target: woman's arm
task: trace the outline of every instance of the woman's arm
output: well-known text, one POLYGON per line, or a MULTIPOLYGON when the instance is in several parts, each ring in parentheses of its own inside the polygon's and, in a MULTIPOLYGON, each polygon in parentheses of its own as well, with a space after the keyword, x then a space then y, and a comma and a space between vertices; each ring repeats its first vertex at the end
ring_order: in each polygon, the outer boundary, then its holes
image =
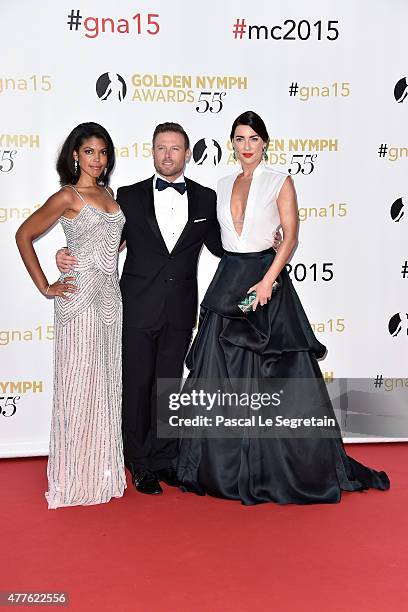
MULTIPOLYGON (((19 251, 25 265, 34 283, 41 293, 50 297, 58 296, 68 299, 64 292, 72 293, 77 290, 76 286, 68 283, 57 282, 50 285, 49 284, 40 265, 35 251, 33 245, 33 241, 45 233, 60 217, 66 210, 71 208, 71 203, 72 197, 66 190, 62 190, 49 198, 41 208, 37 210, 28 218, 24 222, 19 228, 16 234, 16 240, 19 251)), ((70 278, 64 280, 72 280, 72 276, 70 278)))
POLYGON ((281 188, 277 201, 283 234, 283 239, 272 264, 261 281, 249 289, 248 293, 255 290, 257 295, 252 307, 254 311, 258 304, 265 305, 272 295, 272 286, 279 274, 286 264, 297 243, 298 225, 298 213, 296 192, 291 177, 287 177, 281 188))

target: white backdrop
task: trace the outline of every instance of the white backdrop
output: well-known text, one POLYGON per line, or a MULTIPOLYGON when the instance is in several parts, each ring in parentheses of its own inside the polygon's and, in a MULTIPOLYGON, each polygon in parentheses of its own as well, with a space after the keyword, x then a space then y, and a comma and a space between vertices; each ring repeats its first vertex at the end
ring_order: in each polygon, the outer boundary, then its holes
MULTIPOLYGON (((301 220, 299 246, 292 260, 292 277, 316 333, 330 351, 320 367, 329 377, 403 377, 407 375, 407 267, 404 278, 408 216, 404 203, 408 147, 406 81, 408 70, 405 47, 408 6, 403 0, 294 1, 219 2, 208 0, 204 5, 184 0, 127 1, 38 2, 1 3, 2 55, 0 78, 0 235, 2 292, 0 330, 0 456, 46 455, 52 399, 52 345, 53 303, 37 292, 19 258, 13 237, 20 223, 59 188, 55 165, 57 150, 75 124, 92 120, 105 125, 119 150, 112 188, 151 176, 150 144, 155 124, 168 120, 182 123, 196 148, 185 174, 213 188, 218 178, 234 169, 227 138, 233 118, 249 108, 263 116, 271 135, 269 161, 280 171, 292 171, 298 194, 301 220), (210 149, 218 151, 217 142, 222 158, 216 165, 210 149), (390 213, 392 203, 401 198, 393 208, 400 214, 393 220, 390 213)), ((53 253, 66 242, 59 225, 35 244, 49 281, 57 279, 53 253)), ((204 251, 199 265, 199 285, 202 295, 215 269, 216 259, 204 251)))

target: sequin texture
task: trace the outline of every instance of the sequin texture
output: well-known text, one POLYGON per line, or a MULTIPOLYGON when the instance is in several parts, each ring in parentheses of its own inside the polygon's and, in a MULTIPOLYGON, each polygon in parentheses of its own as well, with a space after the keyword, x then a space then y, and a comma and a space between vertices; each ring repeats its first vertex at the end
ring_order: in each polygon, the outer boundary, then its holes
POLYGON ((107 502, 113 497, 121 497, 126 486, 121 431, 121 346, 122 306, 117 267, 119 243, 124 222, 123 212, 108 213, 87 204, 74 219, 60 218, 70 253, 79 260, 76 271, 60 275, 61 279, 72 275, 79 290, 70 300, 55 298, 54 387, 54 396, 48 466, 48 490, 46 497, 50 508, 65 506, 97 504, 107 502))

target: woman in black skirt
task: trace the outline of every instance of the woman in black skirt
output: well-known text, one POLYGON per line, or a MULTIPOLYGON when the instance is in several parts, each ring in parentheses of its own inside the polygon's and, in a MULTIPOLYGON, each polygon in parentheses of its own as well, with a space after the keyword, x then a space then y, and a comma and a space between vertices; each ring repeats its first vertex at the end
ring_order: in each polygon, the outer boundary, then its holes
MULTIPOLYGON (((184 490, 237 500, 247 505, 271 501, 283 504, 334 503, 340 501, 342 490, 359 491, 369 488, 385 490, 390 487, 387 475, 364 466, 346 455, 339 430, 317 360, 324 355, 326 349, 315 337, 285 267, 297 241, 298 217, 296 194, 291 178, 266 166, 264 162, 269 139, 264 121, 255 113, 247 110, 234 121, 231 132, 234 154, 241 165, 241 170, 220 180, 217 189, 217 212, 225 253, 203 300, 199 330, 187 358, 190 375, 183 390, 202 388, 209 380, 230 382, 228 391, 269 389, 274 381, 279 381, 282 401, 278 407, 270 408, 267 416, 286 417, 310 418, 308 422, 335 424, 327 429, 317 427, 313 433, 294 433, 294 429, 273 427, 269 438, 249 426, 241 429, 236 437, 213 437, 204 431, 202 437, 182 437, 179 450, 178 475, 184 490), (283 231, 283 240, 277 253, 272 249, 274 233, 279 226, 283 231)), ((255 418, 248 407, 248 417, 255 418)))

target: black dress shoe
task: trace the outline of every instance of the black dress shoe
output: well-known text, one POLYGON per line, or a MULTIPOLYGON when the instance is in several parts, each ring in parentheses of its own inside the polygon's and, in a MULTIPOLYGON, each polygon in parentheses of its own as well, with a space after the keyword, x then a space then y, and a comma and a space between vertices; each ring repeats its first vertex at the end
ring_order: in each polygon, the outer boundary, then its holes
POLYGON ((159 482, 156 477, 154 473, 146 470, 141 471, 132 473, 132 480, 135 487, 139 492, 147 494, 162 494, 163 492, 159 482))
POLYGON ((158 480, 163 482, 170 486, 179 487, 181 483, 178 478, 176 472, 173 468, 161 468, 163 469, 156 470, 155 473, 158 480))

